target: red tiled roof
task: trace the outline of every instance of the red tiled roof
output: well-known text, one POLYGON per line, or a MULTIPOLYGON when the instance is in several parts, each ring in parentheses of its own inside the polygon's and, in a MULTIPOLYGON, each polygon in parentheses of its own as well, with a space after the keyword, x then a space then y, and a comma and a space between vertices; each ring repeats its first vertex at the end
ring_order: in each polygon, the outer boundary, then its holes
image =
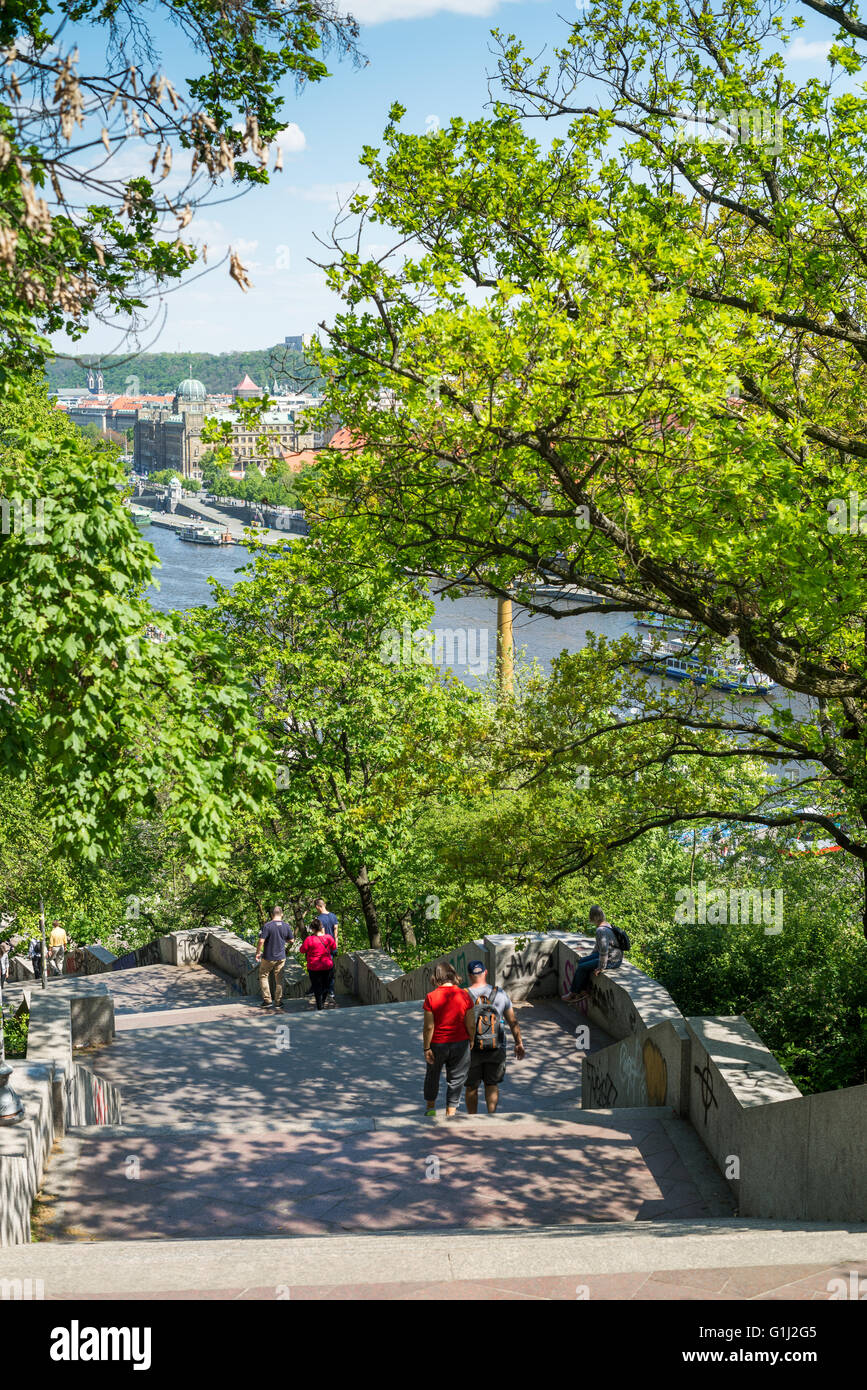
POLYGON ((154 404, 167 404, 172 402, 174 396, 170 395, 145 395, 136 397, 128 396, 123 396, 115 398, 109 407, 109 411, 136 409, 154 404))
POLYGON ((247 390, 261 390, 251 379, 248 374, 245 374, 243 379, 235 389, 236 391, 247 390))
POLYGON ((328 447, 333 449, 346 450, 361 448, 364 444, 363 438, 355 434, 346 427, 340 427, 332 438, 328 447))
POLYGON ((311 449, 306 449, 299 451, 290 451, 281 449, 280 451, 283 460, 290 468, 294 472, 300 472, 303 467, 316 461, 318 456, 319 451, 311 449))

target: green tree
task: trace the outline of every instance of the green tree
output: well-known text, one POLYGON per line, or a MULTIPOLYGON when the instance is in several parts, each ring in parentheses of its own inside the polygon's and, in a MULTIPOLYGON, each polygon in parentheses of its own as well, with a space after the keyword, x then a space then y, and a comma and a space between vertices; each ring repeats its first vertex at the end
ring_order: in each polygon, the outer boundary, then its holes
POLYGON ((362 154, 373 190, 354 203, 360 219, 394 227, 403 250, 367 263, 341 247, 328 274, 346 303, 318 360, 328 386, 324 415, 337 409, 366 447, 331 456, 324 476, 306 481, 308 510, 318 509, 336 531, 372 529, 385 549, 416 571, 474 583, 549 616, 653 610, 687 623, 697 655, 718 662, 724 650, 770 676, 781 692, 773 701, 706 700, 652 708, 662 758, 696 763, 728 756, 800 769, 789 807, 770 786, 750 805, 695 807, 781 826, 812 819, 864 867, 867 862, 867 539, 860 526, 867 304, 862 239, 867 101, 850 88, 835 90, 835 71, 860 72, 865 27, 845 11, 827 10, 848 31, 831 48, 827 76, 798 83, 789 74, 784 49, 803 21, 796 9, 729 1, 713 10, 599 0, 571 29, 556 62, 537 70, 514 39, 501 38, 501 100, 488 121, 456 121, 424 137, 401 132, 398 106, 379 149, 362 154), (723 114, 724 140, 684 139, 684 122, 703 110, 723 114), (544 150, 529 136, 523 117, 562 120, 562 129, 544 150), (539 582, 563 588, 563 603, 539 592, 539 582), (380 409, 382 388, 393 393, 396 409, 380 409))
POLYGON ((216 605, 191 616, 193 628, 223 634, 233 661, 246 672, 255 692, 254 708, 277 770, 271 796, 258 813, 275 836, 273 879, 300 893, 311 867, 321 878, 324 850, 332 872, 356 892, 371 947, 382 944, 376 887, 406 855, 422 805, 433 796, 441 798, 462 781, 466 726, 473 716, 474 698, 468 690, 440 677, 436 669, 402 649, 403 630, 418 630, 433 610, 412 584, 395 575, 387 564, 360 572, 350 587, 343 582, 360 558, 313 537, 305 544, 256 555, 252 576, 228 590, 215 585, 216 605), (301 877, 290 865, 298 857, 299 835, 314 857, 301 877))
MULTIPOLYGON (((75 0, 10 0, 0 13, 0 44, 8 56, 0 83, 0 309, 4 321, 3 375, 16 363, 40 361, 49 349, 44 333, 63 329, 78 337, 93 312, 136 317, 149 285, 180 275, 197 257, 181 233, 226 176, 239 186, 268 182, 271 161, 280 166, 279 148, 274 143, 285 122, 282 84, 316 82, 328 75, 322 55, 328 45, 354 55, 358 27, 328 0, 307 0, 285 7, 255 0, 229 12, 219 0, 200 0, 193 6, 161 0, 156 10, 181 30, 198 75, 172 78, 163 70, 155 33, 147 24, 140 0, 124 0, 95 8, 75 0), (80 71, 77 44, 89 45, 103 37, 107 60, 91 73, 80 71), (169 174, 189 152, 192 165, 180 191, 167 192, 169 174), (137 159, 139 170, 130 177, 127 167, 137 159)), ((236 253, 229 252, 229 271, 243 290, 249 281, 236 253)))
POLYGON ((191 872, 211 872, 224 854, 230 824, 240 809, 254 803, 257 786, 270 782, 270 769, 261 766, 267 750, 256 730, 247 695, 219 644, 181 629, 168 614, 159 618, 172 640, 161 644, 145 640, 144 631, 154 614, 141 596, 149 583, 154 554, 122 504, 124 472, 114 453, 92 453, 73 425, 51 406, 43 386, 33 385, 0 403, 0 489, 11 525, 0 541, 0 580, 4 601, 4 639, 0 653, 2 760, 7 773, 23 782, 34 776, 54 789, 43 810, 52 850, 95 862, 119 841, 124 823, 161 805, 168 819, 176 815, 191 872))

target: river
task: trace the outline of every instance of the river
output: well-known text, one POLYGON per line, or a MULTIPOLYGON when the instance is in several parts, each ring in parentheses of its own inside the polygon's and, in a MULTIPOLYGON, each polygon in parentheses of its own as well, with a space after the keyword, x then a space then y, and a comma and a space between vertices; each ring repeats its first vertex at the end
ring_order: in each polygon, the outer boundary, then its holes
MULTIPOLYGON (((209 576, 230 587, 242 576, 240 572, 250 558, 245 546, 209 547, 182 542, 174 531, 151 525, 144 530, 162 565, 154 574, 161 588, 151 587, 146 594, 157 611, 185 609, 213 602, 209 576)), ((434 641, 432 654, 435 661, 451 668, 456 676, 474 686, 492 677, 496 656, 496 599, 478 595, 463 595, 454 600, 433 594, 436 611, 431 623, 434 641)), ((640 633, 629 614, 606 613, 558 619, 529 613, 515 606, 514 630, 517 660, 537 661, 544 671, 549 671, 552 660, 564 650, 572 652, 582 649, 589 631, 611 638, 640 633)), ((789 703, 797 718, 805 718, 807 703, 802 696, 791 697, 779 689, 760 700, 750 696, 742 703, 756 712, 776 703, 789 703)), ((395 659, 412 659, 411 635, 394 633, 395 659)))
MULTIPOLYGON (((147 597, 158 611, 182 610, 213 602, 210 577, 230 586, 243 577, 240 572, 250 558, 245 546, 208 547, 182 542, 173 530, 151 525, 143 528, 162 565, 153 573, 161 588, 149 587, 147 597)), ((443 659, 462 679, 479 680, 493 671, 496 651, 496 599, 475 595, 450 598, 432 595, 437 610, 431 624, 435 640, 434 657, 443 659)), ((517 656, 528 661, 537 660, 546 671, 560 650, 576 651, 583 647, 588 629, 613 637, 635 629, 628 615, 618 614, 558 619, 530 614, 515 607, 514 634, 517 656)), ((403 650, 404 636, 395 634, 403 650)))

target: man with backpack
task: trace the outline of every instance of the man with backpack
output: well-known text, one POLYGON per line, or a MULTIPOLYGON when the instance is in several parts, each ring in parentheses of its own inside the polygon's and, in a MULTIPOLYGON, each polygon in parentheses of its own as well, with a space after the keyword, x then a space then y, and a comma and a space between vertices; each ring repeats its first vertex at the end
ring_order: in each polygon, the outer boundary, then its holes
POLYGON ((484 1083, 486 1108, 489 1114, 495 1114, 499 1097, 499 1087, 506 1073, 506 1047, 505 1024, 509 1025, 514 1039, 516 1060, 524 1059, 525 1051, 516 1014, 510 998, 503 990, 487 982, 487 970, 482 961, 473 961, 468 964, 469 993, 474 1003, 476 1020, 474 1038, 470 1056, 470 1067, 466 1083, 466 1105, 468 1114, 476 1114, 478 1110, 478 1091, 480 1083, 484 1083))
POLYGON ((611 925, 606 919, 602 908, 595 904, 589 911, 590 924, 595 927, 596 949, 576 966, 570 993, 564 996, 566 1002, 576 1001, 588 995, 591 978, 605 970, 615 970, 622 966, 624 951, 629 949, 630 942, 627 933, 611 925))

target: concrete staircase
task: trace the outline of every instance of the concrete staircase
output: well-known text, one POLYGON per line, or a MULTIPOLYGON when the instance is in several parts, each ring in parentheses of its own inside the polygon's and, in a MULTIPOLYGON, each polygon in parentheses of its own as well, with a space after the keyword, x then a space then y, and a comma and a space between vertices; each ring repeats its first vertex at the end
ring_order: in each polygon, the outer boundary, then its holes
MULTIPOLYGON (((345 995, 336 1010, 317 1013, 295 998, 277 1015, 228 990, 216 971, 198 966, 156 966, 102 976, 115 999, 117 1034, 112 1044, 78 1053, 79 1059, 123 1093, 123 1125, 70 1128, 49 1160, 37 1204, 33 1244, 0 1251, 0 1277, 41 1279, 48 1299, 79 1298, 665 1298, 823 1297, 831 1279, 862 1269, 865 1236, 848 1230, 740 1220, 733 1214, 730 1192, 693 1128, 666 1106, 589 1110, 579 1108, 584 1054, 575 1048, 575 1017, 557 1000, 518 1005, 528 1057, 510 1064, 497 1115, 428 1120, 422 1114, 421 1006, 418 1001, 359 1007, 345 995)), ((604 1049, 611 1038, 593 1025, 589 1051, 604 1049)))
POLYGON ((43 1184, 40 1228, 43 1239, 88 1240, 332 1235, 368 1231, 429 1231, 476 1226, 488 1229, 721 1217, 733 1212, 726 1187, 691 1128, 666 1107, 591 1112, 580 1108, 581 1054, 574 1049, 572 1016, 556 1003, 519 1006, 528 1058, 510 1064, 498 1115, 429 1120, 423 1116, 420 1003, 353 1008, 351 998, 335 1011, 311 1012, 303 1000, 288 1001, 284 1013, 266 1013, 246 998, 196 1005, 191 994, 182 1007, 143 1012, 134 998, 118 1005, 116 1042, 87 1056, 96 1074, 119 1086, 124 1098, 124 1126, 69 1130, 43 1184))

